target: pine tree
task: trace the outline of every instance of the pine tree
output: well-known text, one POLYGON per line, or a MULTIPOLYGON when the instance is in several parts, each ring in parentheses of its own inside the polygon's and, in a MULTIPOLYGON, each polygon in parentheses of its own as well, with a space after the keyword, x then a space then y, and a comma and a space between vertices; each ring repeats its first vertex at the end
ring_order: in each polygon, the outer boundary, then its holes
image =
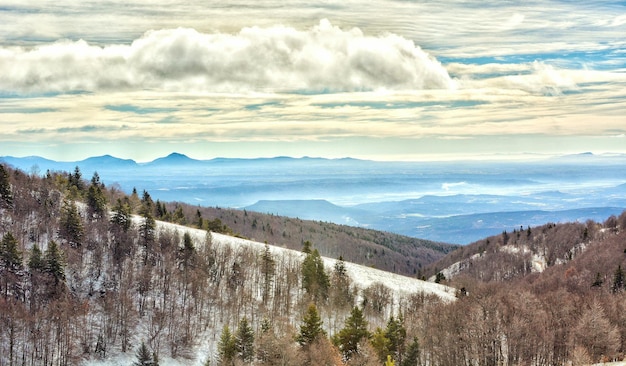
POLYGON ((385 337, 389 340, 388 353, 393 356, 397 360, 402 360, 402 356, 404 349, 404 345, 406 338, 406 329, 404 328, 402 314, 396 320, 393 316, 389 319, 385 333, 385 337))
POLYGON ((103 192, 104 186, 100 181, 100 178, 97 172, 95 172, 92 178, 91 183, 88 189, 87 194, 87 206, 90 218, 96 220, 104 217, 107 211, 106 206, 106 198, 103 192))
POLYGON ((335 307, 342 309, 346 308, 354 303, 354 297, 351 291, 351 282, 349 277, 342 257, 340 256, 335 265, 331 280, 330 296, 331 304, 335 307))
POLYGON ((180 265, 186 270, 194 266, 196 251, 196 249, 194 245, 193 240, 189 232, 185 232, 183 236, 183 247, 179 251, 180 265))
POLYGON ((303 318, 302 322, 300 326, 300 331, 296 338, 297 342, 302 346, 307 346, 314 342, 317 338, 321 336, 325 336, 326 334, 322 327, 323 323, 318 312, 317 307, 312 302, 309 306, 307 311, 303 318))
POLYGON ((229 326, 225 325, 222 331, 218 345, 218 356, 220 365, 233 365, 236 353, 236 347, 235 342, 236 342, 235 338, 230 331, 229 326))
POLYGON ((370 334, 367 328, 368 323, 365 319, 362 310, 356 306, 352 308, 350 316, 346 319, 344 328, 333 338, 333 342, 340 350, 346 360, 350 359, 354 354, 358 353, 358 344, 364 339, 369 338, 370 334))
POLYGON ((68 187, 67 185, 69 199, 73 200, 80 199, 84 193, 84 183, 82 180, 82 174, 79 167, 76 166, 73 173, 69 173, 68 178, 68 187))
POLYGON ((302 270, 302 286, 308 294, 312 296, 315 301, 327 299, 330 282, 328 275, 326 274, 323 261, 317 249, 316 249, 307 255, 303 262, 301 272, 302 270))
POLYGON ((57 284, 61 283, 65 281, 65 272, 63 254, 58 247, 55 241, 53 240, 49 242, 49 243, 44 255, 44 271, 48 274, 54 279, 54 283, 57 284))
POLYGON ((113 209, 113 214, 110 222, 115 225, 122 229, 123 232, 127 232, 130 228, 132 223, 132 210, 129 204, 123 203, 121 199, 118 199, 113 209))
POLYGON ((35 243, 31 249, 31 253, 29 257, 28 265, 29 269, 33 272, 43 272, 45 268, 45 262, 42 256, 42 253, 38 245, 35 243))
POLYGON ((385 336, 385 331, 379 327, 377 327, 371 338, 371 344, 378 356, 380 361, 384 361, 389 352, 388 352, 390 340, 385 336))
POLYGON ((418 366, 419 361, 420 353, 419 343, 417 337, 414 337, 412 342, 408 346, 405 356, 401 363, 401 366, 418 366))
POLYGON ((84 228, 76 204, 72 201, 65 201, 62 209, 60 227, 59 231, 60 237, 67 241, 72 247, 80 247, 82 243, 84 232, 84 228))
POLYGON ((0 164, 0 208, 5 207, 12 207, 13 203, 13 198, 9 179, 9 175, 7 171, 4 166, 5 165, 0 164))
POLYGON ((273 258, 268 244, 265 244, 265 248, 261 258, 261 272, 263 276, 263 290, 262 297, 263 303, 267 303, 270 294, 271 286, 273 279, 275 271, 275 261, 273 258))
POLYGON ((254 334, 252 328, 245 317, 240 321, 235 340, 235 347, 238 357, 245 362, 250 363, 254 358, 254 334))
POLYGON ((153 353, 152 355, 143 341, 137 351, 136 356, 137 360, 133 364, 133 366, 158 366, 158 358, 156 361, 153 353))
POLYGON ((14 273, 20 271, 23 267, 22 255, 18 249, 18 243, 17 241, 11 232, 7 232, 3 237, 0 243, 0 269, 2 269, 14 273))

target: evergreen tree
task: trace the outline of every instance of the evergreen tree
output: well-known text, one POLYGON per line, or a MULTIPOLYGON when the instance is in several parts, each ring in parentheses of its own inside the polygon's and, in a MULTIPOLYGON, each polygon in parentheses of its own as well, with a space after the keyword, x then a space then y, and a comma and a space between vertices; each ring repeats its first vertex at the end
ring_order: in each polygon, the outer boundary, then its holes
POLYGON ((183 236, 183 247, 179 251, 180 265, 186 270, 194 266, 195 259, 196 253, 196 249, 194 245, 193 240, 189 232, 185 232, 183 236))
POLYGON ((354 306, 352 309, 350 316, 346 319, 344 328, 339 333, 333 337, 333 343, 339 348, 343 355, 344 359, 349 360, 354 354, 358 353, 358 346, 361 340, 369 338, 370 334, 367 328, 368 323, 365 319, 362 310, 358 307, 354 306))
POLYGON ((133 364, 133 366, 158 366, 158 359, 155 359, 155 355, 151 354, 144 342, 143 341, 137 351, 136 356, 137 360, 133 364))
POLYGON ((42 253, 38 245, 34 243, 29 258, 28 265, 29 269, 33 272, 43 272, 45 269, 45 262, 42 256, 42 253))
POLYGON ((320 300, 325 300, 328 296, 328 292, 330 285, 330 281, 328 275, 326 274, 323 261, 317 249, 316 249, 307 255, 303 262, 301 272, 302 270, 302 286, 308 294, 312 296, 315 301, 320 300))
POLYGON ((84 183, 82 180, 82 174, 79 167, 76 166, 73 173, 69 173, 68 178, 68 185, 67 187, 68 191, 68 195, 71 200, 75 200, 83 197, 84 189, 84 183))
POLYGON ((9 175, 7 171, 4 166, 5 165, 0 164, 0 208, 5 207, 12 207, 13 203, 13 198, 9 179, 9 175))
POLYGON ((401 363, 401 366, 418 366, 419 361, 420 353, 419 343, 417 337, 414 337, 412 342, 409 345, 406 351, 406 353, 401 363))
POLYGON ((351 291, 351 281, 349 277, 342 257, 340 256, 338 260, 336 261, 331 279, 330 299, 332 305, 340 309, 346 308, 354 303, 354 297, 351 291))
POLYGON ((0 243, 0 269, 13 273, 17 273, 19 271, 23 268, 23 264, 22 255, 18 249, 18 243, 17 241, 11 232, 7 232, 3 237, 0 243))
POLYGON ((251 362, 254 358, 254 334, 252 328, 245 317, 240 321, 235 340, 235 347, 238 357, 242 360, 247 363, 251 362))
POLYGON ((44 271, 51 276, 54 280, 55 285, 61 283, 65 281, 65 265, 63 257, 63 254, 59 248, 54 240, 50 241, 46 250, 44 254, 44 271))
POLYGON ((271 286, 273 279, 275 271, 275 261, 272 255, 268 244, 265 244, 265 248, 261 258, 261 272, 263 276, 263 290, 262 297, 263 303, 267 303, 270 294, 271 286))
POLYGON ((202 214, 199 209, 197 209, 196 216, 196 225, 199 229, 203 229, 204 225, 204 221, 202 215, 202 214))
POLYGON ((226 365, 232 365, 237 351, 236 348, 236 340, 230 331, 229 326, 225 325, 222 331, 218 345, 218 352, 219 364, 223 366, 226 365))
POLYGON ((309 306, 307 311, 303 318, 302 322, 300 326, 300 331, 296 338, 297 342, 302 346, 307 346, 314 342, 317 338, 321 336, 325 336, 326 334, 322 327, 323 323, 318 312, 317 307, 312 302, 309 306))
POLYGON ((446 279, 445 275, 441 272, 439 272, 436 274, 435 283, 441 283, 441 282, 446 280, 446 279))
POLYGON ((84 232, 84 228, 76 204, 72 200, 68 201, 65 201, 62 209, 60 227, 59 231, 60 237, 73 247, 80 247, 82 243, 84 232))
POLYGON ((143 240, 143 245, 147 247, 155 240, 156 236, 156 222, 154 218, 150 212, 146 210, 142 215, 143 216, 143 220, 139 227, 140 235, 143 240))
POLYGON ((389 355, 389 339, 385 336, 385 331, 379 327, 377 327, 371 338, 371 344, 378 356, 380 361, 384 361, 387 355, 389 355))
POLYGON ((402 314, 396 320, 393 316, 389 319, 385 333, 385 337, 389 340, 388 350, 388 354, 392 355, 396 360, 402 360, 402 356, 404 351, 404 345, 406 338, 406 330, 404 327, 402 314))
POLYGON ((118 199, 116 204, 113 208, 113 214, 111 219, 111 223, 119 227, 123 232, 127 232, 130 228, 132 223, 132 209, 128 203, 123 203, 121 199, 118 199))
POLYGON ((186 223, 186 218, 182 209, 182 206, 178 205, 175 210, 173 215, 172 220, 173 222, 181 225, 185 225, 186 223))
POLYGON ((144 217, 148 215, 153 216, 154 212, 154 202, 151 197, 149 193, 145 190, 144 190, 142 195, 141 202, 140 215, 144 216, 144 217))
POLYGON ((91 183, 88 189, 87 194, 87 205, 89 217, 96 220, 101 218, 105 216, 107 211, 106 206, 106 198, 103 192, 104 186, 100 181, 100 177, 96 171, 91 179, 91 183))
POLYGON ((164 220, 167 215, 167 210, 164 203, 160 202, 161 201, 157 199, 156 204, 156 217, 159 219, 164 220))

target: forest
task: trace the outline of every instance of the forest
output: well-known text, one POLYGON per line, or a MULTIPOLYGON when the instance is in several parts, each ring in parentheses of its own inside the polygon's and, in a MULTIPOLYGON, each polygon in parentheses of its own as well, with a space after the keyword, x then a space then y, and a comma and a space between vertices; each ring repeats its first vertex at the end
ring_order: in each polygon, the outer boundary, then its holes
MULTIPOLYGON (((549 224, 506 232, 456 250, 425 268, 422 274, 456 289, 456 300, 450 302, 424 292, 401 296, 380 283, 361 289, 346 273, 343 258, 337 258, 333 266, 324 265, 319 249, 326 244, 305 237, 293 238, 301 256, 283 254, 267 244, 260 250, 222 245, 214 240, 211 232, 238 235, 222 220, 186 206, 153 201, 149 192, 127 194, 100 181, 97 173, 85 180, 78 169, 72 172, 48 172, 41 177, 0 164, 0 365, 88 365, 118 358, 137 365, 401 365, 587 365, 600 361, 623 360, 626 350, 626 296, 623 270, 626 264, 626 213, 600 222, 549 224), (203 237, 164 223, 163 219, 205 230, 203 237)), ((254 213, 240 213, 252 225, 254 213)))

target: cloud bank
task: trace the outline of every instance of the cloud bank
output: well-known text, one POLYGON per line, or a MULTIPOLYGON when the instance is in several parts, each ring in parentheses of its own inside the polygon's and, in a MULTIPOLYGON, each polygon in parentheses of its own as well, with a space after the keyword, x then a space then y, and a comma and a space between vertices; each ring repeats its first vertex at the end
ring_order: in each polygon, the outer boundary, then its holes
POLYGON ((446 89, 453 87, 453 82, 446 70, 438 61, 408 39, 392 34, 374 37, 365 35, 357 28, 342 30, 323 19, 317 26, 305 31, 283 26, 243 28, 238 34, 201 33, 193 29, 184 28, 149 31, 129 45, 110 45, 102 47, 82 41, 60 41, 27 49, 22 47, 5 47, 0 49, 0 66, 4 71, 0 77, 0 89, 16 93, 63 93, 76 91, 137 90, 151 89, 173 91, 234 92, 248 91, 275 92, 287 91, 308 92, 330 92, 365 91, 383 89, 395 90, 446 89))

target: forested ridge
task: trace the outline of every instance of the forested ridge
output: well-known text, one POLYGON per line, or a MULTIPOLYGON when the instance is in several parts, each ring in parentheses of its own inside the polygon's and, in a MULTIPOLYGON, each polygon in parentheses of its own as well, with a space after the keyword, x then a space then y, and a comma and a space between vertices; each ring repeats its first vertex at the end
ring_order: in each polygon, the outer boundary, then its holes
MULTIPOLYGON (((49 173, 39 178, 0 164, 0 365, 71 365, 116 359, 140 365, 170 364, 211 365, 548 365, 563 364, 584 365, 599 361, 624 359, 626 332, 626 297, 623 274, 626 257, 626 214, 608 219, 605 223, 555 224, 517 230, 484 240, 454 252, 423 274, 435 274, 457 262, 459 269, 448 277, 438 276, 439 281, 458 288, 456 302, 421 293, 401 296, 380 283, 360 289, 347 274, 342 259, 329 266, 321 260, 318 241, 297 239, 301 256, 283 255, 266 245, 263 250, 222 245, 207 231, 175 229, 156 220, 163 219, 217 232, 235 233, 226 221, 179 204, 153 201, 148 192, 127 195, 102 183, 96 173, 89 181, 82 178, 78 169, 69 173, 49 173), (541 271, 533 270, 534 252, 546 261, 541 271)), ((255 214, 243 211, 236 221, 252 226, 255 214)))

